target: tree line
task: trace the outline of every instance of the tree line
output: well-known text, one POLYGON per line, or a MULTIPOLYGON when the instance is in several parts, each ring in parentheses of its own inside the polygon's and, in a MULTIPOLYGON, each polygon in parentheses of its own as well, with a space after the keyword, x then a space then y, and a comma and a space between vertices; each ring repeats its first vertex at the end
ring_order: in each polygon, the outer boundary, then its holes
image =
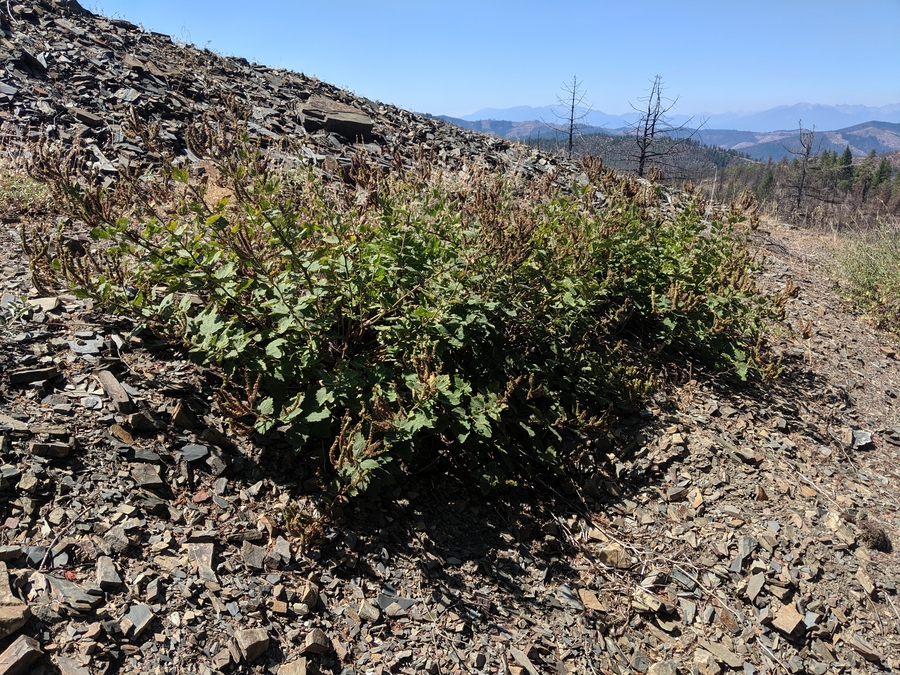
POLYGON ((867 225, 886 215, 900 215, 900 176, 888 156, 879 156, 873 148, 862 160, 855 159, 848 145, 841 154, 836 150, 817 150, 814 130, 804 130, 801 125, 796 147, 787 147, 788 154, 777 162, 770 158, 768 162, 728 166, 714 177, 706 176, 704 183, 721 199, 735 199, 746 190, 754 194, 766 213, 799 224, 822 226, 840 229, 860 225, 867 225))

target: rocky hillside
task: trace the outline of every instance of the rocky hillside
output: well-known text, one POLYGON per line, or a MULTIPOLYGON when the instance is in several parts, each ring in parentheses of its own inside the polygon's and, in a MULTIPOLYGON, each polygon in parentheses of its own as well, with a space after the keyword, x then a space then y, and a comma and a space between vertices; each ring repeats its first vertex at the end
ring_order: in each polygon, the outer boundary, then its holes
POLYGON ((3 50, 0 54, 0 137, 8 154, 15 154, 43 131, 67 143, 78 142, 93 155, 97 168, 111 176, 118 170, 152 165, 163 150, 179 155, 187 153, 185 130, 204 114, 230 107, 246 113, 249 133, 264 146, 288 148, 319 167, 349 165, 354 155, 362 154, 370 162, 385 165, 410 164, 417 155, 432 157, 433 166, 453 170, 483 166, 529 175, 548 171, 557 161, 512 146, 509 141, 465 131, 444 122, 371 101, 304 75, 252 64, 241 58, 227 58, 144 31, 127 21, 92 15, 72 0, 37 0, 11 6, 12 17, 0 11, 3 50), (149 139, 145 131, 151 127, 154 132, 149 139))
MULTIPOLYGON (((900 383, 897 348, 836 298, 830 273, 839 244, 777 224, 756 232, 754 246, 769 263, 757 280, 769 289, 794 291, 776 341, 785 372, 775 383, 739 385, 727 378, 674 369, 660 392, 592 442, 605 461, 571 484, 536 475, 532 483, 484 496, 463 478, 426 472, 376 499, 348 503, 315 541, 298 536, 315 516, 316 471, 289 449, 232 432, 212 400, 216 376, 134 325, 69 294, 39 295, 32 287, 16 229, 17 221, 55 217, 51 206, 2 196, 0 397, 0 675, 147 673, 396 674, 430 673, 577 674, 864 673, 900 670, 900 569, 893 548, 900 531, 900 383)), ((86 150, 100 172, 153 164, 167 151, 186 154, 185 133, 197 115, 237 104, 249 111, 249 128, 264 145, 294 148, 321 171, 336 171, 362 152, 367 161, 395 167, 426 153, 436 165, 456 172, 484 165, 527 176, 564 166, 560 160, 358 97, 306 77, 220 57, 82 10, 73 2, 34 0, 0 7, 4 48, 0 106, 3 159, 15 159, 42 132, 86 150)))

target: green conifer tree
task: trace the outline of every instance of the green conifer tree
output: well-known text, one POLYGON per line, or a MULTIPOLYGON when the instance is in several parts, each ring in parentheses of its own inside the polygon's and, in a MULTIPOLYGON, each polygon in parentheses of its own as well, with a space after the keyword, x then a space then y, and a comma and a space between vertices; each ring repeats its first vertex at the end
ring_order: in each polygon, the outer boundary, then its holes
POLYGON ((892 170, 892 166, 890 162, 886 157, 883 156, 874 173, 872 181, 872 187, 874 188, 890 180, 892 170))
POLYGON ((853 157, 849 145, 847 145, 838 162, 839 169, 838 176, 838 186, 842 189, 849 191, 853 183, 853 166, 852 168, 853 157))

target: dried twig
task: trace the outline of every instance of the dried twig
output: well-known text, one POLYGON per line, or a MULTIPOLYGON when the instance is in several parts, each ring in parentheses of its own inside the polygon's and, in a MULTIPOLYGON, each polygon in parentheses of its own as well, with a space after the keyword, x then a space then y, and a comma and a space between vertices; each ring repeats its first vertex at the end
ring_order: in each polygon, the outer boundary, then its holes
POLYGON ((72 530, 86 513, 91 509, 93 505, 89 504, 65 527, 58 532, 48 547, 44 555, 38 568, 39 571, 43 571, 48 557, 58 542, 60 538, 72 530))

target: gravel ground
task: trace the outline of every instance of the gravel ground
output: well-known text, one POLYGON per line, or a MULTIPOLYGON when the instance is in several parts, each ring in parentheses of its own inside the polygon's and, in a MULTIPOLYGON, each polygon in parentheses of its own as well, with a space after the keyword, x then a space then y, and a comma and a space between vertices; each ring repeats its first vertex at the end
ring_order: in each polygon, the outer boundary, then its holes
POLYGON ((464 480, 445 473, 418 477, 376 500, 342 509, 319 541, 295 537, 296 509, 314 510, 314 470, 277 446, 261 446, 229 433, 211 402, 209 376, 161 343, 129 337, 130 323, 97 313, 75 297, 35 298, 11 231, 3 248, 2 283, 6 300, 30 294, 33 307, 3 340, 1 529, 0 534, 0 673, 305 673, 567 673, 870 672, 900 668, 900 599, 896 597, 898 505, 897 361, 894 347, 836 298, 828 274, 835 243, 774 224, 755 236, 770 264, 760 280, 774 290, 792 283, 797 289, 777 345, 785 359, 785 374, 777 382, 743 387, 700 376, 673 381, 641 411, 595 441, 602 462, 578 482, 529 485, 486 498, 464 480))

